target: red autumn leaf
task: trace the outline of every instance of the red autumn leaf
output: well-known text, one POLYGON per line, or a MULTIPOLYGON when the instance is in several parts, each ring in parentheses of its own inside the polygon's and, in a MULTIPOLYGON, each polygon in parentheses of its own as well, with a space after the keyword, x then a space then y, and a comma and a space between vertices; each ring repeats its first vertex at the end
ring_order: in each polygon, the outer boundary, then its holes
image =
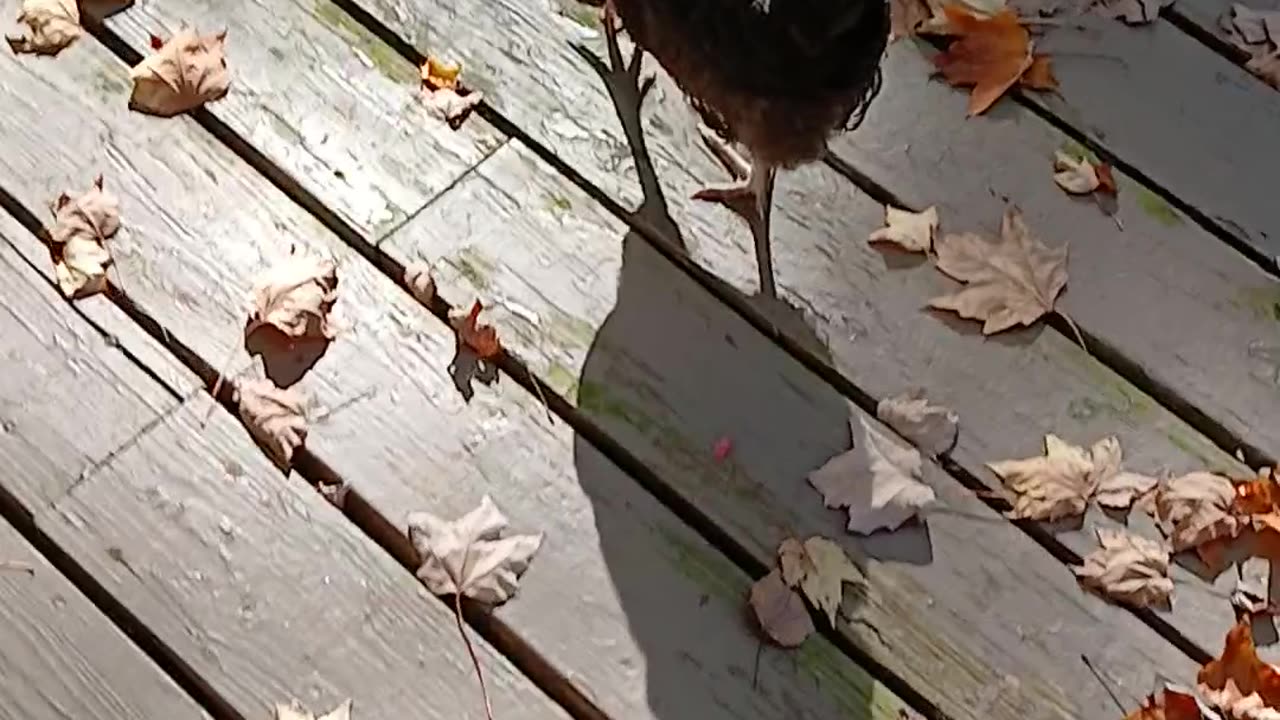
POLYGON ((1126 716, 1124 720, 1202 720, 1202 714, 1194 697, 1189 694, 1166 688, 1158 695, 1149 695, 1144 701, 1140 708, 1126 716))
POLYGON ((164 45, 164 40, 155 34, 149 34, 149 42, 151 49, 156 50, 161 49, 164 45))
POLYGON ((483 308, 482 303, 477 299, 467 315, 454 321, 454 326, 462 343, 474 351, 477 357, 481 359, 491 359, 499 355, 502 349, 495 328, 489 325, 478 324, 478 317, 483 308))
POLYGON ((1258 658, 1252 637, 1250 619, 1246 615, 1228 632, 1222 656, 1205 664, 1200 671, 1197 678, 1199 692, 1204 699, 1230 715, 1237 706, 1280 708, 1280 671, 1258 658))
POLYGON ((983 113, 1011 87, 1022 78, 1028 87, 1043 90, 1057 88, 1047 57, 1034 55, 1030 36, 1013 10, 1006 9, 989 18, 976 15, 962 6, 952 3, 943 8, 949 26, 958 38, 942 53, 934 57, 934 62, 948 82, 957 87, 972 87, 968 110, 970 116, 983 113))
POLYGON ((1114 178, 1110 164, 1105 162, 1102 162, 1095 165, 1095 171, 1099 180, 1099 185, 1096 192, 1112 196, 1118 195, 1118 187, 1114 178))

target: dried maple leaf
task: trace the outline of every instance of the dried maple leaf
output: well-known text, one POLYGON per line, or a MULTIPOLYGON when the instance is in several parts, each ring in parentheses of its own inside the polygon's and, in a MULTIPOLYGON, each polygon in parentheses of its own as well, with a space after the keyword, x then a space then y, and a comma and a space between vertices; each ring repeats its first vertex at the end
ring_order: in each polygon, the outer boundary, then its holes
POLYGON ((1228 10, 1222 22, 1223 27, 1232 37, 1233 42, 1242 49, 1251 50, 1250 46, 1269 43, 1280 46, 1280 10, 1256 10, 1240 3, 1233 3, 1228 10))
POLYGON ((120 228, 119 201, 115 196, 103 189, 103 178, 98 176, 89 190, 77 197, 62 193, 53 204, 54 223, 50 231, 51 251, 55 264, 55 273, 60 289, 69 298, 83 297, 105 290, 107 283, 106 271, 112 260, 104 242, 116 234, 120 228))
POLYGON ((882 399, 877 405, 877 417, 907 439, 921 451, 932 456, 948 452, 955 444, 958 434, 958 415, 949 408, 932 404, 924 397, 922 392, 916 391, 882 399))
POLYGON ((1122 452, 1118 439, 1112 435, 1097 442, 1090 450, 1090 460, 1093 465, 1092 480, 1095 484, 1095 492, 1094 497, 1100 506, 1112 509, 1125 509, 1131 506, 1135 500, 1150 493, 1158 484, 1157 478, 1121 470, 1122 452))
MULTIPOLYGON (((1013 507, 1008 514, 1010 518, 1054 521, 1062 518, 1082 515, 1098 484, 1093 452, 1063 441, 1055 435, 1049 433, 1045 438, 1045 456, 987 463, 987 467, 1000 478, 1015 495, 1013 507)), ((1106 439, 1093 447, 1097 450, 1106 439)))
POLYGON ((290 339, 332 339, 336 333, 330 315, 337 298, 336 264, 327 256, 295 251, 258 276, 251 292, 248 307, 249 319, 244 332, 246 338, 264 328, 271 327, 290 339))
POLYGON ((1136 607, 1167 606, 1174 586, 1168 575, 1169 549, 1160 543, 1117 530, 1098 528, 1097 535, 1101 548, 1083 559, 1083 565, 1072 569, 1082 585, 1116 601, 1136 607))
POLYGON ((1194 472, 1162 483, 1156 494, 1156 516, 1174 551, 1181 552, 1217 539, 1235 537, 1242 524, 1230 512, 1235 495, 1233 483, 1226 477, 1206 472, 1194 472))
POLYGON ((1258 658, 1253 641, 1249 617, 1245 614, 1228 633, 1221 657, 1205 664, 1198 673, 1197 690, 1204 699, 1233 718, 1246 718, 1262 720, 1273 717, 1255 712, 1263 708, 1280 708, 1280 671, 1258 658))
POLYGON ((1072 194, 1084 194, 1091 193, 1099 187, 1100 180, 1093 164, 1086 158, 1075 158, 1068 154, 1058 150, 1055 154, 1054 171, 1053 180, 1065 191, 1072 194))
POLYGON ((1242 481, 1234 484, 1235 497, 1232 503, 1232 512, 1238 515, 1254 515, 1270 513, 1280 509, 1280 483, 1274 468, 1263 468, 1258 470, 1257 477, 1242 481))
POLYGON ((869 237, 870 242, 891 242, 910 252, 928 253, 932 247, 934 238, 939 222, 937 210, 932 206, 921 212, 917 213, 885 205, 885 227, 875 230, 869 237))
POLYGON ((770 639, 782 647, 797 647, 816 630, 802 598, 783 581, 779 571, 776 569, 751 585, 749 603, 761 628, 770 639))
POLYGON ((255 380, 237 383, 235 397, 240 417, 258 442, 268 453, 269 457, 282 469, 289 470, 295 450, 304 444, 308 430, 305 414, 305 402, 294 388, 280 388, 268 380, 255 380))
POLYGON ((480 301, 476 300, 468 313, 463 316, 456 316, 452 318, 452 323, 460 341, 474 352, 479 359, 491 359, 496 357, 501 353, 502 348, 495 329, 491 326, 478 324, 479 313, 484 309, 480 301))
POLYGON ((1274 88, 1280 89, 1280 51, 1269 53, 1260 53, 1252 57, 1246 64, 1246 69, 1274 88))
POLYGON ((890 0, 890 22, 891 28, 889 40, 891 44, 902 38, 915 36, 922 24, 929 20, 936 14, 925 0, 890 0))
POLYGON ((459 82, 462 66, 458 63, 448 63, 429 56, 427 60, 421 67, 420 71, 425 98, 429 109, 455 128, 484 99, 481 92, 464 89, 459 82))
POLYGON ((16 20, 27 25, 27 32, 22 35, 5 37, 13 52, 55 55, 80 37, 82 31, 77 0, 24 0, 16 20))
POLYGON ((1191 693, 1183 689, 1167 685, 1159 695, 1149 695, 1145 698, 1141 707, 1125 717, 1124 720, 1205 720, 1206 716, 1198 699, 1191 693))
POLYGON ((422 561, 416 576, 436 595, 463 595, 490 605, 506 602, 517 590, 519 578, 527 568, 542 542, 543 534, 499 536, 509 522, 486 494, 477 508, 456 520, 446 521, 428 512, 412 512, 408 518, 409 535, 422 561))
MULTIPOLYGON (((1029 34, 1014 11, 1006 8, 990 17, 982 17, 953 2, 943 7, 948 27, 958 38, 943 52, 933 58, 934 64, 954 87, 972 87, 968 109, 969 116, 980 115, 1031 69, 1036 60, 1029 34)), ((1041 61, 1035 80, 1041 83, 1052 75, 1046 58, 1041 61)))
POLYGON ((1126 23, 1132 25, 1148 24, 1157 19, 1161 10, 1172 4, 1173 0, 1114 0, 1108 1, 1104 0, 1097 5, 1097 12, 1103 16, 1122 20, 1126 23))
POLYGON ((929 508, 937 501, 934 490, 920 481, 922 461, 919 453, 911 448, 901 447, 862 417, 858 416, 861 427, 860 439, 851 450, 835 456, 808 476, 809 483, 823 495, 825 505, 830 508, 848 507, 849 520, 846 529, 862 534, 869 534, 881 528, 893 530, 912 517, 929 508))
POLYGON ((275 720, 349 720, 352 716, 352 702, 349 698, 328 712, 320 716, 315 715, 301 705, 295 698, 288 704, 275 704, 275 720))
POLYGON ((778 548, 779 564, 784 582, 791 588, 799 587, 810 601, 827 616, 831 626, 835 626, 836 616, 843 597, 843 584, 847 582, 857 584, 863 582, 864 576, 850 560, 842 548, 832 540, 819 536, 812 536, 802 543, 794 538, 786 538, 778 548))
POLYGON ((419 261, 407 266, 404 272, 404 281, 414 298, 425 305, 431 305, 436 295, 436 287, 430 267, 427 263, 419 261))
POLYGON ((230 81, 224 54, 226 31, 200 37, 192 29, 182 28, 155 53, 145 58, 129 72, 134 84, 129 106, 134 110, 163 117, 170 117, 222 98, 228 92, 230 81))
POLYGON ((931 308, 954 311, 963 318, 983 320, 983 335, 989 335, 1006 330, 1018 324, 1029 325, 1053 310, 1056 298, 1067 282, 1067 245, 1051 249, 1032 236, 1017 208, 1012 206, 1005 211, 999 240, 989 240, 973 233, 944 235, 936 244, 938 270, 968 286, 958 292, 933 299, 928 303, 931 308))

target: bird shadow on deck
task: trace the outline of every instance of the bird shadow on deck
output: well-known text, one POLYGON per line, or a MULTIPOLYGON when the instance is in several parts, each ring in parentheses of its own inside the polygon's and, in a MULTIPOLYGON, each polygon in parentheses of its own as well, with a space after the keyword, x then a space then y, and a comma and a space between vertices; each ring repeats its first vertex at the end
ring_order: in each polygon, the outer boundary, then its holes
MULTIPOLYGON (((926 565, 933 557, 926 525, 912 524, 865 539, 845 532, 846 512, 824 509, 821 496, 806 481, 807 474, 852 445, 850 402, 736 315, 734 310, 693 280, 633 229, 624 236, 615 304, 593 338, 578 381, 578 405, 603 430, 629 448, 661 476, 649 489, 707 537, 770 553, 785 536, 823 534, 843 544, 856 564, 865 567, 865 558, 926 565), (718 461, 714 448, 728 439, 729 454, 718 461)), ((677 626, 672 619, 696 617, 708 602, 661 590, 664 568, 640 567, 634 560, 635 535, 618 529, 636 526, 633 508, 610 491, 617 472, 589 439, 576 434, 574 452, 578 480, 592 504, 601 549, 632 637, 646 657, 647 699, 653 717, 668 720, 763 717, 872 717, 872 689, 866 675, 852 673, 854 663, 834 666, 843 680, 867 685, 851 692, 826 688, 824 695, 843 698, 839 707, 816 713, 817 702, 798 702, 793 692, 811 693, 820 676, 826 684, 835 678, 806 667, 805 650, 762 649, 764 659, 750 656, 759 648, 744 581, 728 589, 724 599, 744 609, 730 632, 710 621, 706 628, 677 626), (752 648, 727 667, 706 667, 688 653, 691 636, 722 644, 716 633, 737 632, 733 645, 752 648), (716 677, 745 675, 755 698, 736 697, 744 683, 711 689, 714 705, 690 689, 716 677)), ((684 253, 688 248, 667 207, 640 131, 639 113, 619 103, 618 87, 609 87, 628 139, 645 197, 636 215, 684 253)), ((799 310, 778 299, 753 294, 746 302, 825 357, 830 352, 799 310)), ((673 563, 696 582, 706 582, 706 564, 689 563, 690 547, 672 547, 673 563)), ((842 616, 854 616, 863 591, 846 584, 842 616)), ((615 81, 601 63, 592 62, 607 84, 615 81)), ((744 295, 721 282, 715 293, 744 295)))

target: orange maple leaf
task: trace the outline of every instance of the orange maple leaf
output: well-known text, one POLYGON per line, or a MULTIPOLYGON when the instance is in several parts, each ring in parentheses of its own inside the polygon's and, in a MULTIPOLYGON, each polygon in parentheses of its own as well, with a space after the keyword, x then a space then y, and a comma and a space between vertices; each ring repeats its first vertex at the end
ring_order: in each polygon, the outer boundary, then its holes
POLYGON ((1202 715, 1194 696, 1166 688, 1161 692, 1160 696, 1148 695, 1140 708, 1126 716, 1123 720, 1201 720, 1202 715))
POLYGON ((455 328, 462 343, 475 352, 477 357, 481 359, 491 359, 499 355, 502 349, 495 328, 489 325, 478 325, 478 315, 483 309, 483 304, 477 299, 467 315, 454 321, 455 328))
MULTIPOLYGON (((1197 678, 1200 693, 1203 697, 1224 710, 1255 694, 1259 697, 1255 699, 1270 708, 1280 707, 1280 671, 1258 658, 1252 637, 1250 618, 1246 615, 1228 632, 1222 656, 1205 664, 1200 671, 1197 678)), ((1244 700, 1250 704, 1257 703, 1244 700)))
POLYGON ((968 109, 969 116, 981 114, 1021 79, 1027 87, 1042 90, 1055 89, 1057 85, 1048 57, 1034 54, 1030 36, 1015 12, 1007 8, 990 18, 978 16, 958 4, 947 4, 943 9, 948 25, 958 38, 942 53, 934 57, 933 61, 948 82, 957 87, 972 87, 968 109))

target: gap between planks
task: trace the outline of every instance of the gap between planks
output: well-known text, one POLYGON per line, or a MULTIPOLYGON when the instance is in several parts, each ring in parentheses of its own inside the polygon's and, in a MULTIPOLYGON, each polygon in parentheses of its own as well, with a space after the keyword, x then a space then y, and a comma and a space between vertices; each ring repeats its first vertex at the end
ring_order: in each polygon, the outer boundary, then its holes
MULTIPOLYGON (((514 138, 645 239, 660 254, 777 345, 869 415, 875 416, 878 399, 791 337, 739 295, 728 291, 723 281, 697 263, 646 218, 628 210, 530 134, 483 100, 474 112, 510 139, 514 138)), ((768 571, 746 549, 620 443, 528 369, 525 363, 505 351, 496 365, 516 383, 545 402, 552 411, 725 556, 754 578, 768 571)), ((359 231, 258 149, 204 107, 189 114, 200 125, 412 297, 404 279, 404 266, 368 241, 359 231)), ((572 713, 576 707, 603 717, 597 708, 512 631, 491 617, 481 616, 473 627, 572 713), (537 678, 553 676, 563 686, 564 698, 554 693, 537 678), (503 642, 504 637, 512 642, 510 650, 503 642)), ((894 693, 929 717, 945 717, 918 691, 834 630, 823 627, 822 634, 894 693)), ((352 0, 333 0, 334 4, 409 62, 419 67, 427 57, 352 0)), ((406 559, 406 540, 356 495, 347 500, 362 509, 349 512, 348 517, 398 560, 406 559)), ((1126 609, 1190 659, 1202 664, 1215 657, 1151 610, 1126 609)), ((949 458, 938 458, 943 469, 997 513, 1010 509, 1008 503, 991 495, 986 483, 949 458)), ((1083 558, 1048 531, 1029 521, 1012 523, 1059 561, 1078 566, 1083 558)), ((135 65, 143 57, 112 30, 96 20, 86 25, 90 33, 124 62, 135 65)), ((316 486, 341 481, 329 467, 309 452, 295 462, 300 473, 316 486)), ((168 333, 140 309, 130 306, 125 310, 161 342, 170 345, 168 333)), ((1152 395, 1168 409, 1198 430, 1196 423, 1180 414, 1191 406, 1164 403, 1171 398, 1146 382, 1135 382, 1139 389, 1152 395)), ((448 326, 452 305, 437 295, 426 308, 448 326)), ((1110 368, 1113 361, 1131 369, 1139 366, 1112 352, 1097 357, 1110 368)), ((199 361, 211 374, 214 370, 187 347, 179 345, 184 365, 199 361)), ((862 189, 876 197, 891 197, 887 190, 855 171, 869 185, 862 189)), ((1055 330, 1074 340, 1062 321, 1053 324, 1055 330)), ((1144 374, 1117 372, 1121 377, 1148 380, 1144 374)), ((1040 115, 1045 112, 1019 97, 1019 101, 1040 115)), ((1218 444, 1226 429, 1209 438, 1218 444)), ((196 371, 212 388, 209 375, 196 371)), ((1141 182, 1152 185, 1143 175, 1133 175, 1141 182)), ((1076 138, 1070 126, 1062 130, 1076 138)), ((1259 448, 1248 451, 1266 457, 1259 448)), ((1097 339, 1081 328, 1087 338, 1097 339)), ((229 394, 219 402, 229 403, 229 394)))
MULTIPOLYGON (((247 720, 202 681, 199 676, 33 523, 30 513, 0 485, 0 513, 130 637, 208 711, 221 720, 247 720)), ((510 627, 466 598, 462 603, 464 621, 481 637, 511 661, 528 678, 569 713, 580 720, 609 720, 607 716, 510 627)), ((293 469, 345 515, 356 527, 412 574, 418 567, 417 554, 408 538, 378 513, 330 466, 304 446, 295 451, 293 469), (341 495, 334 499, 328 490, 339 487, 341 495)), ((203 393, 242 423, 229 382, 219 383, 219 371, 138 306, 118 286, 110 285, 106 294, 112 303, 201 380, 203 393)), ((0 187, 0 206, 47 246, 49 233, 37 217, 5 190, 0 187)), ((126 353, 129 360, 158 380, 175 399, 190 400, 157 376, 135 355, 126 353)), ((429 309, 447 322, 448 306, 439 301, 429 309)), ((88 321, 105 337, 113 337, 92 320, 88 321)), ((450 599, 435 597, 439 601, 453 611, 450 599)), ((395 278, 404 290, 401 271, 395 278)))

